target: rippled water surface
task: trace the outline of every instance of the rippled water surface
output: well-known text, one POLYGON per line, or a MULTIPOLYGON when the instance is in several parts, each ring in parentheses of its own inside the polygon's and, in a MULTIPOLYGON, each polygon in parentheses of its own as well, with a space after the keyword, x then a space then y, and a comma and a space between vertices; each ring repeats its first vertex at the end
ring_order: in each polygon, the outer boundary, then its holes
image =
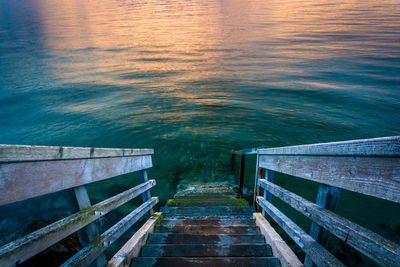
MULTIPOLYGON (((228 0, 224 1, 210 0, 195 1, 73 0, 0 0, 0 143, 114 147, 155 147, 154 167, 150 174, 158 180, 156 192, 164 202, 180 187, 192 182, 236 182, 229 162, 230 150, 264 145, 275 146, 365 138, 400 134, 400 1, 392 0, 366 1, 301 0, 228 0)), ((388 210, 390 221, 381 232, 393 237, 400 219, 388 210)), ((254 164, 249 161, 247 186, 251 188, 254 164)), ((312 189, 297 180, 304 196, 312 189)), ((342 212, 353 216, 347 209, 352 202, 343 202, 342 212)), ((386 201, 373 208, 377 213, 387 206, 386 201)), ((371 219, 368 212, 355 217, 371 219)))

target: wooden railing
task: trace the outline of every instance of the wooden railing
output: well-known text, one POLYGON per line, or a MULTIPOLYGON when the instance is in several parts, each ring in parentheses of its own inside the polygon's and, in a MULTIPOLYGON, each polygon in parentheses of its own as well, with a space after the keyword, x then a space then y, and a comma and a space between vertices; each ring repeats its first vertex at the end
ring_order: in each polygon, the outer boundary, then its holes
POLYGON ((238 155, 240 156, 240 163, 239 182, 239 193, 241 194, 243 193, 244 179, 245 167, 245 163, 246 155, 250 155, 257 154, 257 150, 259 149, 266 148, 264 145, 263 147, 251 148, 250 149, 234 150, 231 151, 231 157, 232 165, 236 164, 235 163, 235 156, 238 155))
POLYGON ((256 202, 262 210, 275 220, 278 224, 295 242, 306 254, 305 266, 310 266, 314 263, 319 266, 341 266, 344 265, 323 247, 327 241, 327 232, 332 234, 382 266, 400 266, 400 246, 393 242, 334 213, 337 200, 340 192, 340 188, 391 201, 400 204, 400 136, 390 137, 319 144, 262 149, 257 150, 256 186, 255 195, 256 202), (320 183, 316 204, 309 201, 273 183, 274 172, 279 172, 320 183), (312 224, 310 234, 308 234, 274 206, 271 202, 272 194, 285 202, 305 216, 312 220, 312 224))
POLYGON ((118 149, 34 146, 0 145, 0 205, 3 205, 67 189, 73 189, 79 206, 80 211, 70 216, 55 222, 23 237, 0 247, 0 266, 12 266, 23 262, 73 233, 83 228, 89 242, 86 246, 64 264, 64 266, 88 265, 95 260, 97 266, 104 266, 107 262, 102 252, 145 214, 152 211, 152 207, 158 203, 158 197, 150 197, 150 189, 156 184, 155 180, 148 180, 146 169, 152 167, 151 155, 154 153, 153 149, 118 149), (140 184, 108 199, 94 205, 91 205, 85 186, 87 184, 124 174, 138 171, 138 175, 140 184), (100 235, 95 221, 116 208, 126 203, 141 194, 143 203, 112 227, 100 235))

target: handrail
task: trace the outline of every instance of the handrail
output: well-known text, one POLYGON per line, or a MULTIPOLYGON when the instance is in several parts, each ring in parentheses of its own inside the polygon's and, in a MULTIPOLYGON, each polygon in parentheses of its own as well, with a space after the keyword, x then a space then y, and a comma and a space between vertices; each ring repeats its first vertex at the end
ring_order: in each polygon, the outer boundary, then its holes
POLYGON ((13 266, 26 260, 80 229, 84 228, 90 243, 68 262, 82 262, 89 264, 96 259, 96 266, 105 266, 106 260, 102 252, 131 226, 145 214, 152 211, 152 207, 159 201, 156 197, 151 198, 150 189, 156 184, 155 180, 148 180, 146 169, 152 167, 151 155, 155 151, 151 149, 120 149, 28 146, 0 145, 0 205, 6 204, 67 189, 73 189, 81 211, 53 223, 25 236, 0 247, 0 266, 13 266), (125 191, 92 206, 84 184, 95 182, 134 171, 138 171, 139 185, 125 191), (95 221, 101 217, 141 194, 143 204, 100 236, 95 221))
POLYGON ((231 150, 231 154, 237 155, 241 155, 246 154, 244 155, 251 154, 257 154, 257 151, 260 149, 269 148, 266 146, 261 146, 259 147, 246 149, 238 150, 231 150))
MULTIPOLYGON (((270 196, 274 195, 290 205, 312 220, 312 224, 310 237, 324 246, 327 240, 326 230, 330 232, 363 254, 382 265, 389 266, 396 266, 400 261, 400 246, 384 238, 373 232, 337 215, 333 212, 339 195, 339 188, 345 189, 388 200, 400 204, 400 136, 387 137, 328 143, 264 149, 258 149, 255 187, 254 194, 258 204, 263 209, 263 213, 269 213, 296 243, 305 236, 293 230, 293 222, 289 220, 272 205, 270 196), (295 176, 320 183, 316 205, 274 184, 272 178, 275 171, 295 176), (263 188, 264 196, 260 196, 263 188)), ((336 266, 320 257, 315 258, 316 253, 322 252, 320 248, 301 247, 307 254, 304 266, 311 266, 313 262, 317 264, 336 266)))
POLYGON ((235 155, 240 155, 240 165, 239 184, 239 193, 242 194, 243 192, 244 181, 245 163, 245 157, 246 155, 257 154, 257 151, 260 149, 267 148, 267 146, 263 146, 259 147, 253 148, 238 150, 231 150, 231 157, 232 165, 234 165, 235 161, 235 155))

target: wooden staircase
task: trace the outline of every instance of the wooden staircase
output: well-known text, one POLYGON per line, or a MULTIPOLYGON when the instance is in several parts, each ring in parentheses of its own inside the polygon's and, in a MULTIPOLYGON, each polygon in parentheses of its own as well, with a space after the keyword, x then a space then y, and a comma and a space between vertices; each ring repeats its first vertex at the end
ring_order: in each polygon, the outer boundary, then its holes
POLYGON ((252 218, 254 210, 244 199, 238 199, 233 187, 226 185, 198 185, 179 192, 175 195, 174 199, 169 200, 166 207, 162 207, 163 219, 157 229, 150 235, 146 244, 142 249, 140 255, 133 261, 132 266, 280 266, 278 258, 273 257, 270 245, 266 244, 263 236, 252 218))

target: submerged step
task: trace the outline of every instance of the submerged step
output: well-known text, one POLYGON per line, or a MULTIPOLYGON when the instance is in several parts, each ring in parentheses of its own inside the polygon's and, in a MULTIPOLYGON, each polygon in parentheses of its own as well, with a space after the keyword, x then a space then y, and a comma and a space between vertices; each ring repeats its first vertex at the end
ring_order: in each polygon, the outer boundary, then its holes
POLYGON ((191 225, 211 225, 218 226, 216 225, 231 226, 254 226, 254 220, 252 219, 210 219, 206 220, 198 219, 164 219, 161 224, 161 225, 166 226, 170 226, 191 225))
POLYGON ((248 202, 244 199, 240 198, 217 198, 213 196, 205 196, 201 198, 197 197, 193 198, 192 197, 183 199, 169 199, 167 203, 167 206, 188 207, 189 206, 207 207, 224 206, 249 206, 248 202))
POLYGON ((214 215, 250 215, 254 212, 254 208, 248 206, 244 207, 237 207, 217 206, 212 207, 162 207, 160 211, 166 215, 168 214, 175 215, 181 215, 185 216, 186 215, 190 216, 199 215, 205 216, 214 215))
POLYGON ((160 233, 164 233, 168 232, 172 233, 193 234, 259 234, 260 232, 258 227, 254 225, 255 226, 231 226, 197 225, 190 225, 168 226, 161 226, 157 227, 155 232, 160 233))
POLYGON ((260 234, 250 234, 246 235, 232 234, 224 234, 214 235, 200 234, 202 235, 194 234, 185 234, 163 233, 152 233, 148 239, 147 244, 252 244, 256 243, 265 244, 264 236, 260 234))
POLYGON ((155 266, 163 266, 168 267, 185 266, 189 267, 206 266, 217 266, 221 267, 230 266, 244 266, 248 267, 257 266, 272 267, 276 267, 280 266, 279 260, 274 257, 158 257, 140 257, 133 260, 132 266, 142 267, 155 266))
POLYGON ((252 219, 252 213, 248 214, 244 214, 246 215, 239 214, 229 215, 199 215, 173 214, 163 214, 164 219, 172 220, 179 219, 188 219, 192 220, 196 219, 203 220, 209 220, 213 219, 222 220, 230 220, 237 219, 244 220, 248 220, 252 219))
POLYGON ((272 251, 270 246, 266 244, 241 244, 235 245, 229 244, 225 245, 221 244, 148 244, 142 248, 141 256, 146 257, 193 257, 268 257, 272 256, 272 251))

